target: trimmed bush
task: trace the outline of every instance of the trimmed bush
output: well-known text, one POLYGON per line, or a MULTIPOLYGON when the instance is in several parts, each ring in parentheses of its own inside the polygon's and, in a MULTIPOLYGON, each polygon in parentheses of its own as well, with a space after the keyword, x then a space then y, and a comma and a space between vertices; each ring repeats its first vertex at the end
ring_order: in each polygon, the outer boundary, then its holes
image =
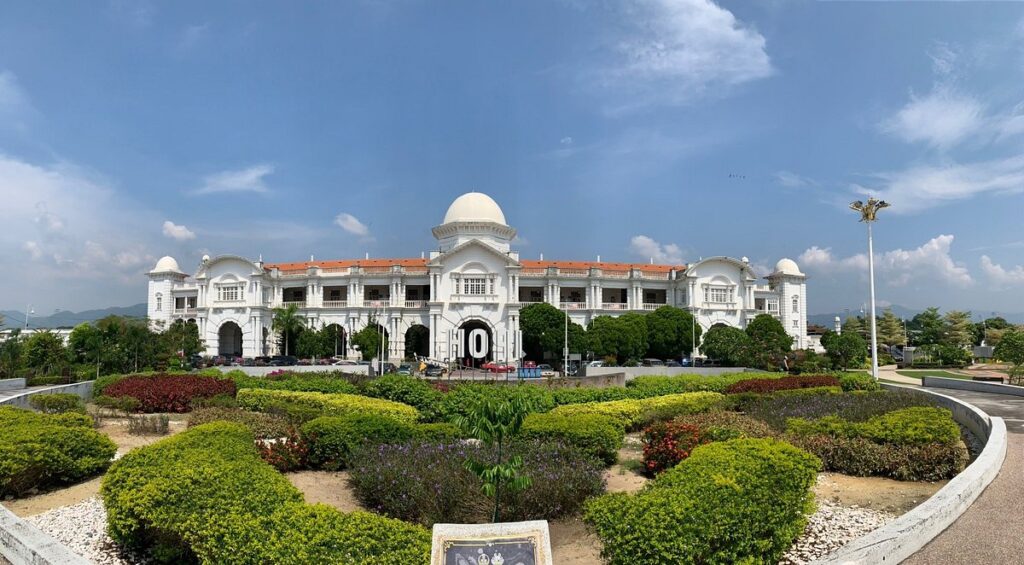
POLYGON ((595 530, 603 543, 602 555, 612 564, 717 563, 775 563, 802 532, 812 505, 811 489, 821 462, 815 457, 786 443, 770 439, 740 439, 699 446, 681 463, 663 474, 635 496, 619 493, 602 496, 588 503, 584 518, 595 530))
POLYGON ((451 388, 444 396, 438 408, 438 417, 443 421, 451 422, 457 416, 467 416, 469 408, 478 404, 482 397, 489 397, 504 400, 515 398, 520 398, 530 412, 547 412, 555 406, 551 391, 544 388, 528 384, 507 384, 459 383, 451 388))
POLYGON ((642 398, 672 394, 707 391, 714 392, 724 392, 727 387, 737 382, 751 379, 751 375, 756 375, 761 378, 769 379, 780 378, 785 375, 780 374, 776 376, 770 373, 756 373, 742 372, 710 376, 691 374, 668 376, 657 375, 641 376, 627 382, 627 388, 631 390, 634 398, 642 398))
POLYGON ((418 419, 419 413, 415 408, 400 403, 357 395, 341 394, 328 394, 313 392, 302 392, 261 389, 244 389, 238 392, 237 399, 240 406, 252 410, 263 412, 284 402, 288 405, 307 408, 322 415, 339 416, 354 413, 373 413, 412 423, 418 419))
POLYGON ((574 388, 567 388, 555 389, 551 391, 552 397, 556 405, 576 404, 592 402, 600 402, 642 397, 639 390, 625 387, 613 387, 597 388, 578 387, 574 388))
POLYGON ((855 438, 859 437, 878 443, 887 443, 899 445, 920 445, 932 443, 953 444, 960 440, 960 431, 949 410, 935 407, 914 407, 894 411, 871 418, 865 422, 850 422, 834 416, 813 420, 794 418, 787 421, 787 432, 798 436, 817 435, 825 435, 836 437, 855 438))
POLYGON ((862 373, 841 373, 838 377, 843 390, 848 392, 853 391, 876 391, 881 390, 880 384, 874 380, 870 374, 862 373))
POLYGON ((151 376, 130 376, 117 381, 103 389, 103 395, 113 397, 132 397, 139 400, 141 411, 148 413, 163 412, 182 413, 190 411, 193 399, 235 394, 235 383, 229 380, 205 376, 160 374, 151 376))
POLYGON ((188 416, 188 427, 193 427, 217 421, 240 423, 249 429, 257 439, 267 439, 286 437, 291 427, 289 422, 285 417, 266 413, 255 412, 232 408, 206 407, 194 409, 188 416))
POLYGON ((747 393, 751 392, 763 394, 786 390, 815 388, 820 387, 836 387, 840 385, 839 380, 831 375, 801 375, 770 379, 761 378, 755 379, 748 379, 736 382, 728 386, 725 391, 728 394, 747 393))
POLYGON ((108 396, 98 396, 93 401, 97 407, 118 412, 128 413, 138 411, 141 404, 138 399, 128 396, 115 398, 108 396))
POLYGON ((855 476, 881 476, 906 481, 934 481, 952 478, 965 468, 969 460, 969 453, 963 442, 951 444, 898 445, 894 444, 879 444, 864 438, 831 437, 827 435, 791 436, 788 441, 821 458, 825 470, 855 476))
POLYGON ((442 443, 445 442, 454 442, 468 437, 465 432, 457 426, 446 422, 432 423, 417 424, 416 429, 417 437, 422 440, 442 443))
POLYGON ((353 414, 337 417, 320 417, 305 423, 301 429, 301 434, 309 449, 308 462, 315 467, 332 471, 347 467, 353 452, 362 447, 386 443, 400 443, 412 439, 417 433, 413 424, 377 414, 353 414))
POLYGON ((765 396, 748 405, 745 410, 747 414, 770 425, 777 430, 784 432, 788 418, 814 419, 832 415, 851 421, 865 421, 874 416, 905 408, 917 406, 934 406, 932 400, 924 393, 913 391, 880 391, 876 392, 855 392, 843 394, 813 395, 809 397, 786 395, 775 395, 765 396))
POLYGON ((366 513, 343 514, 325 506, 302 504, 302 494, 281 474, 259 460, 251 433, 242 425, 229 423, 214 423, 196 427, 152 445, 135 449, 113 465, 104 478, 101 491, 108 515, 108 532, 116 542, 135 548, 146 549, 160 562, 304 564, 308 563, 382 563, 389 559, 420 564, 428 559, 430 534, 422 528, 366 513))
POLYGON ((286 373, 261 377, 250 376, 240 371, 233 371, 227 374, 235 383, 237 389, 253 388, 310 392, 356 394, 360 391, 358 387, 345 378, 344 374, 339 372, 314 372, 286 373))
POLYGON ((674 422, 691 425, 699 429, 702 441, 711 442, 747 438, 769 438, 778 435, 772 428, 765 423, 745 415, 734 412, 720 411, 710 411, 701 413, 679 417, 674 422))
POLYGON ((417 408, 425 421, 437 421, 440 417, 440 407, 444 394, 435 388, 427 381, 410 376, 395 374, 387 374, 368 382, 364 388, 363 394, 373 397, 403 403, 417 408))
POLYGON ((705 442, 701 437, 699 428, 689 424, 675 421, 671 422, 657 422, 646 428, 643 432, 642 438, 643 444, 643 462, 645 472, 650 476, 656 475, 686 459, 694 448, 705 442))
POLYGON ((49 415, 11 407, 0 407, 0 497, 11 495, 17 496, 33 489, 73 483, 101 472, 109 465, 117 447, 109 438, 93 429, 92 419, 81 413, 68 413, 49 415))
POLYGON ((575 447, 608 465, 614 464, 617 458, 617 452, 622 446, 625 431, 619 420, 613 417, 600 414, 583 414, 569 415, 557 413, 547 413, 543 414, 530 414, 524 421, 519 434, 525 440, 540 440, 559 441, 575 447))
POLYGON ((599 414, 614 417, 624 429, 635 429, 662 416, 672 417, 689 413, 695 413, 707 410, 721 403, 724 398, 722 394, 711 392, 696 392, 662 396, 644 399, 630 399, 614 401, 567 405, 556 407, 551 413, 573 417, 583 414, 599 414))
POLYGON ((29 401, 31 407, 44 413, 49 414, 56 414, 68 412, 82 413, 86 413, 85 407, 82 399, 78 395, 65 393, 55 393, 53 394, 38 394, 30 396, 29 401))

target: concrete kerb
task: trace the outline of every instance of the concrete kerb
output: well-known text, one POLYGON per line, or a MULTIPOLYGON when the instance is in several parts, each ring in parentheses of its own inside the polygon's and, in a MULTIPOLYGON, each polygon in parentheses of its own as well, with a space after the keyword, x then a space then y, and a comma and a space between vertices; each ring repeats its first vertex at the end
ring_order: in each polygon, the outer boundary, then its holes
POLYGON ((1024 387, 1014 385, 961 379, 954 379, 932 376, 922 376, 922 386, 932 388, 943 388, 959 390, 964 390, 987 393, 1018 396, 1024 396, 1024 387))
MULTIPOLYGON (((985 441, 985 446, 975 461, 934 495, 912 510, 886 525, 845 545, 836 552, 814 562, 814 565, 843 565, 889 563, 899 563, 922 548, 963 514, 998 474, 1006 455, 1007 445, 1007 430, 1002 418, 989 416, 975 406, 951 397, 930 391, 922 391, 935 397, 939 404, 952 410, 955 419, 985 441)), ((882 385, 892 389, 912 389, 899 385, 882 385)))
MULTIPOLYGON (((13 565, 86 565, 91 563, 56 540, 30 524, 22 520, 5 508, 0 505, 0 555, 13 565)), ((86 399, 90 397, 93 389, 93 381, 35 389, 0 401, 0 405, 27 407, 31 396, 39 394, 66 393, 76 394, 86 399)))

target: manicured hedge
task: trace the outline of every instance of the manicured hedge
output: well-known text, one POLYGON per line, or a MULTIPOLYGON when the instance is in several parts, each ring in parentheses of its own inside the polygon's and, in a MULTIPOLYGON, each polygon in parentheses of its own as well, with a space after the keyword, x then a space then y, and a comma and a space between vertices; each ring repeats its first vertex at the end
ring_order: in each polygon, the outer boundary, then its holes
POLYGON ((839 381, 836 377, 829 375, 802 375, 771 379, 758 378, 754 379, 748 379, 736 382, 728 386, 725 391, 727 394, 750 393, 769 393, 786 390, 825 387, 836 387, 840 385, 839 381))
POLYGON ((414 438, 417 434, 415 426, 407 422, 375 414, 347 414, 343 416, 329 416, 317 418, 304 424, 301 429, 301 434, 308 446, 308 462, 314 467, 333 471, 347 467, 354 452, 365 446, 389 443, 400 443, 414 438))
POLYGON ((371 381, 366 384, 362 393, 368 396, 398 402, 412 406, 418 409, 425 421, 436 421, 440 419, 441 404, 444 394, 431 385, 428 381, 409 376, 396 374, 386 374, 371 381))
POLYGON ((219 421, 240 423, 245 426, 259 439, 270 439, 286 437, 291 427, 289 421, 282 416, 233 408, 209 407, 195 408, 188 416, 188 428, 219 421))
POLYGON ((484 397, 503 399, 520 398, 530 412, 547 412, 555 406, 551 391, 545 388, 529 384, 507 384, 460 383, 453 386, 443 397, 438 408, 438 418, 442 421, 452 421, 457 416, 466 416, 470 407, 477 405, 480 399, 484 397))
POLYGON ((848 392, 853 391, 876 391, 881 390, 881 386, 870 374, 862 373, 841 373, 838 377, 843 390, 848 392))
MULTIPOLYGON (((813 419, 833 415, 851 421, 866 421, 872 417, 905 408, 917 406, 934 406, 933 402, 927 394, 916 391, 879 391, 803 396, 796 396, 792 394, 763 396, 745 407, 745 413, 767 423, 777 430, 784 432, 788 418, 800 418, 813 419)), ((739 395, 733 395, 729 398, 734 398, 739 395)))
POLYGON ((343 394, 330 394, 262 389, 244 389, 238 392, 237 399, 240 406, 254 411, 263 411, 279 402, 284 402, 307 408, 322 415, 339 416, 352 413, 373 413, 412 423, 418 419, 419 413, 415 408, 396 402, 357 395, 343 394))
POLYGON ((622 446, 625 431, 620 420, 614 417, 601 414, 582 414, 568 415, 561 413, 552 413, 538 414, 534 413, 528 416, 524 421, 520 431, 521 438, 529 440, 557 440, 573 446, 609 465, 615 463, 618 451, 622 446))
POLYGON ((770 438, 778 435, 771 427, 761 421, 740 413, 716 410, 678 417, 675 421, 680 423, 692 425, 699 429, 702 439, 709 442, 746 438, 770 438))
POLYGON ((109 438, 94 430, 91 418, 81 413, 68 413, 49 415, 12 407, 0 407, 0 497, 9 495, 18 496, 32 489, 73 483, 101 472, 109 465, 116 451, 116 446, 109 438))
POLYGON ((803 436, 812 435, 828 435, 833 437, 862 438, 878 443, 887 443, 901 445, 920 445, 932 443, 951 444, 960 440, 960 430, 948 409, 933 407, 913 407, 894 411, 871 418, 865 422, 851 422, 835 416, 830 416, 815 420, 796 418, 790 419, 787 423, 787 433, 803 436))
POLYGON ((301 493, 282 475, 259 459, 252 434, 241 424, 213 423, 193 428, 175 436, 132 451, 113 465, 104 478, 101 491, 108 515, 108 532, 115 541, 130 547, 149 549, 158 561, 169 563, 181 562, 258 564, 344 563, 427 562, 431 535, 421 527, 366 513, 343 514, 323 505, 304 505, 301 493))
POLYGON ((572 417, 583 414, 600 414, 615 417, 625 429, 633 429, 658 419, 666 419, 685 414, 705 411, 721 403, 724 398, 722 394, 711 392, 695 392, 662 396, 643 399, 629 399, 614 401, 566 405, 555 408, 552 413, 572 417))
POLYGON ((190 411, 193 400, 224 395, 232 396, 236 392, 234 381, 208 376, 181 374, 161 374, 150 376, 129 376, 105 387, 102 392, 104 396, 115 397, 132 397, 139 400, 141 411, 146 413, 165 412, 183 413, 190 411))
POLYGON ((684 374, 672 376, 653 375, 641 376, 627 382, 627 388, 631 389, 634 398, 638 398, 690 392, 710 391, 715 392, 724 392, 730 385, 743 380, 748 380, 753 377, 771 379, 786 376, 782 374, 741 372, 709 376, 693 374, 684 374))
POLYGON ((577 387, 573 388, 567 388, 555 389, 551 391, 552 397, 556 405, 577 404, 581 403, 609 401, 643 397, 640 390, 626 387, 610 387, 598 388, 577 387))
POLYGON ((30 406, 35 409, 48 414, 56 414, 68 412, 87 413, 81 397, 75 394, 63 393, 55 393, 53 394, 40 394, 32 395, 29 399, 30 406))
POLYGON ((253 388, 310 392, 358 394, 359 390, 357 386, 345 378, 343 373, 337 372, 314 372, 288 373, 258 377, 250 376, 241 371, 231 371, 225 375, 235 382, 237 389, 253 388))
POLYGON ((770 439, 740 439, 703 445, 693 450, 692 455, 634 495, 615 493, 594 499, 588 504, 584 518, 595 530, 603 543, 602 555, 613 565, 624 564, 637 565, 675 563, 775 563, 803 531, 807 513, 813 510, 811 490, 821 463, 816 457, 786 443, 770 439))

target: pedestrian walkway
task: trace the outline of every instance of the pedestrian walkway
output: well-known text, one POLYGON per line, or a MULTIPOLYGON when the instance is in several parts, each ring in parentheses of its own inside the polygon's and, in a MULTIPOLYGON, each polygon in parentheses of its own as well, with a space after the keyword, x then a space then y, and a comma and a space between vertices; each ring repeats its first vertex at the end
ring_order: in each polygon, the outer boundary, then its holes
POLYGON ((1005 420, 1008 433, 1008 442, 1006 458, 998 475, 967 511, 948 528, 903 563, 910 565, 984 564, 988 565, 1009 564, 1018 565, 1024 561, 1024 536, 1020 535, 1024 517, 1024 397, 1020 397, 947 389, 928 389, 971 403, 990 415, 1001 417, 1005 420))

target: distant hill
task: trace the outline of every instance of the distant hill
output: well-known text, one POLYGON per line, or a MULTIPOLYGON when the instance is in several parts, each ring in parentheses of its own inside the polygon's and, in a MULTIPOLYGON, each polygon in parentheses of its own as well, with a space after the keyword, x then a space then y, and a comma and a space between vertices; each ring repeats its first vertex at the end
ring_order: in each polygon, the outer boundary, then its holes
MULTIPOLYGON (((32 315, 29 319, 29 328, 50 328, 73 327, 83 322, 91 322, 112 315, 139 318, 144 318, 147 313, 147 306, 144 302, 136 305, 121 307, 116 307, 78 312, 60 311, 48 316, 32 315)), ((0 311, 0 315, 4 316, 4 327, 9 328, 24 327, 25 316, 24 312, 16 311, 0 311)))
MULTIPOLYGON (((847 311, 817 314, 812 314, 808 315, 808 324, 817 324, 832 329, 834 325, 834 317, 839 316, 841 320, 845 320, 847 316, 856 316, 860 315, 860 307, 847 311)), ((890 307, 883 308, 881 307, 877 308, 877 314, 880 318, 886 308, 891 308, 897 317, 909 320, 918 314, 924 311, 923 309, 913 309, 897 305, 893 305, 890 307)), ((1024 324, 1024 313, 1013 313, 999 312, 995 315, 1002 317, 1012 324, 1024 324)), ((972 318, 976 321, 980 321, 986 318, 992 317, 992 311, 972 311, 972 318)))

